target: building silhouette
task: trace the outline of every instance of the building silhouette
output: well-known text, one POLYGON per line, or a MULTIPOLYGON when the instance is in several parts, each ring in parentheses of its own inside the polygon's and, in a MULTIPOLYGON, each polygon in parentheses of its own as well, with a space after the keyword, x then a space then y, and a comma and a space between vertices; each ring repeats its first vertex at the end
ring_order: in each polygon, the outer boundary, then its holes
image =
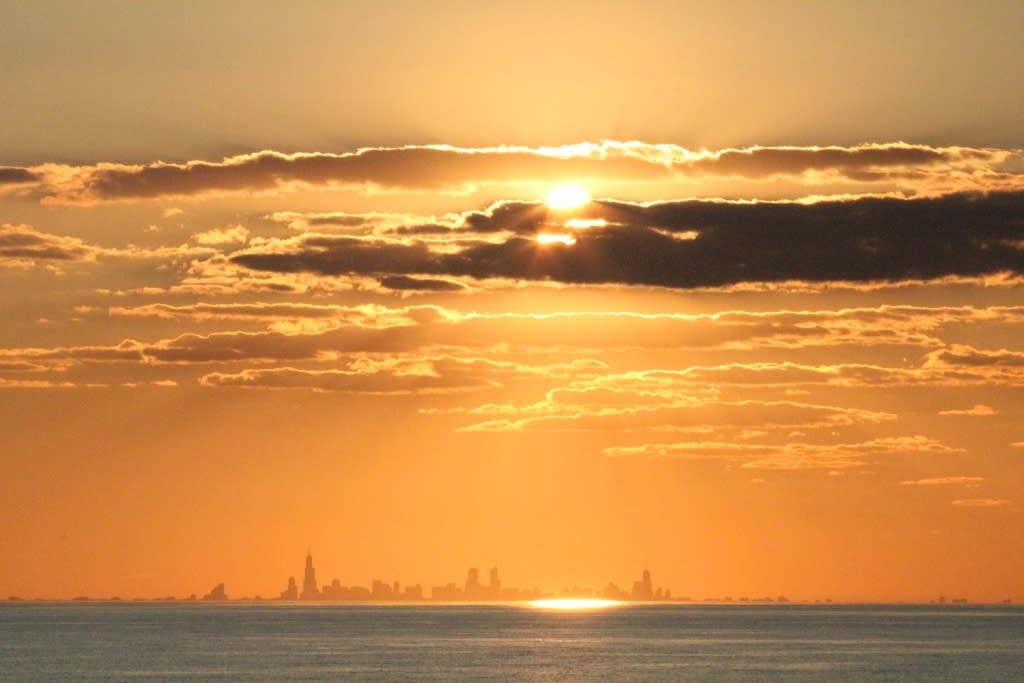
POLYGON ((499 599, 501 596, 501 582, 499 578, 497 566, 490 569, 488 590, 490 599, 499 599))
POLYGON ((224 601, 228 599, 225 589, 225 583, 220 583, 213 587, 208 594, 204 595, 203 600, 208 601, 224 601))
POLYGON ((320 598, 320 593, 317 583, 315 570, 311 555, 308 551, 306 558, 303 586, 300 599, 305 600, 316 600, 320 598))
POLYGON ((641 601, 650 601, 655 599, 655 592, 653 586, 650 571, 644 568, 641 580, 634 582, 631 594, 631 599, 641 601))
POLYGON ((467 600, 473 600, 482 598, 484 593, 484 588, 479 579, 479 569, 474 567, 468 569, 467 576, 464 586, 463 594, 463 598, 467 600))
POLYGON ((293 601, 298 600, 298 590, 295 577, 289 577, 287 588, 280 595, 280 599, 293 601))

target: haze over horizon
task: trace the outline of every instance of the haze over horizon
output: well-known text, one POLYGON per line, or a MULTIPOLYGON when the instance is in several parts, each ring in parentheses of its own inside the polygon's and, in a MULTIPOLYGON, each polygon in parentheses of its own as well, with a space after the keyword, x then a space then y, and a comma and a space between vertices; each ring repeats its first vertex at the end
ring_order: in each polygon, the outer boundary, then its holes
POLYGON ((0 2, 0 97, 6 104, 0 144, 0 477, 0 596, 36 597, 189 595, 223 580, 233 595, 277 595, 307 549, 346 586, 386 578, 442 586, 466 566, 500 566, 509 585, 550 587, 628 582, 647 566, 678 595, 919 602, 961 594, 975 602, 1024 599, 1024 140, 1021 135, 1024 6, 1001 3, 702 3, 524 2, 500 7, 471 2, 245 4, 0 2))

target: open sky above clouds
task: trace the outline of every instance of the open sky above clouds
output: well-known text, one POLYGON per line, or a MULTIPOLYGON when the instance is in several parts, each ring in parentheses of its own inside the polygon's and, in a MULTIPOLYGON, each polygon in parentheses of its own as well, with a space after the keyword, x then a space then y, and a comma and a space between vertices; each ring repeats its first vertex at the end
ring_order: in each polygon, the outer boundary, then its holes
POLYGON ((678 595, 927 600, 946 593, 979 600, 1024 599, 1024 545, 1024 166, 1021 8, 1004 5, 727 3, 715 10, 689 3, 517 3, 515 8, 456 2, 215 5, 0 3, 0 91, 5 111, 0 143, 0 456, 1 592, 31 597, 188 595, 225 580, 231 595, 275 595, 311 548, 324 579, 350 584, 381 578, 435 585, 460 578, 466 566, 500 566, 509 585, 628 585, 646 566, 678 595), (557 208, 544 197, 566 183, 593 196, 579 207, 557 208))

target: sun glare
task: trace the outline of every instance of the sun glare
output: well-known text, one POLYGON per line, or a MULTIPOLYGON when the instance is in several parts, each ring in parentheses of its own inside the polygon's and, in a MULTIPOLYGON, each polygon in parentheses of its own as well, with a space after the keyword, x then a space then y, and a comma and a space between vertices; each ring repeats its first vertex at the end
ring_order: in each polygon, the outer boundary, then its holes
POLYGON ((530 606, 535 608, 553 610, 586 610, 601 609, 619 606, 624 604, 618 600, 582 598, 559 598, 557 599, 543 599, 528 601, 530 606))
POLYGON ((550 208, 558 210, 564 210, 577 208, 591 201, 590 195, 584 190, 578 186, 570 184, 563 184, 551 190, 546 197, 546 203, 550 208))
POLYGON ((538 243, 546 245, 549 244, 561 244, 567 246, 572 246, 577 241, 572 235, 560 233, 541 233, 535 236, 538 243))

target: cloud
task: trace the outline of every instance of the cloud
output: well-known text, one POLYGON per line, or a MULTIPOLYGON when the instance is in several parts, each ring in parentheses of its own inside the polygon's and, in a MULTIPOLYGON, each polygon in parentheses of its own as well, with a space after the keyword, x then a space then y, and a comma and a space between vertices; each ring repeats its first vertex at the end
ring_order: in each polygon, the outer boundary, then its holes
POLYGON ((990 406, 982 404, 977 404, 968 409, 953 409, 941 411, 937 414, 947 416, 989 416, 996 415, 997 411, 990 406))
POLYGON ((655 392, 661 395, 677 394, 685 395, 702 387, 771 387, 792 390, 797 387, 818 385, 848 388, 864 387, 921 386, 1024 386, 1024 373, 1016 369, 969 367, 964 368, 924 366, 918 367, 895 367, 850 363, 814 365, 785 362, 777 363, 754 362, 750 363, 730 363, 714 366, 691 366, 686 368, 637 371, 611 375, 597 379, 591 385, 570 387, 576 390, 588 390, 597 388, 633 391, 655 392))
POLYGON ((932 367, 943 366, 955 366, 1001 368, 1017 368, 1024 367, 1024 352, 1003 349, 997 350, 988 350, 980 349, 967 345, 951 345, 950 347, 932 352, 928 355, 927 365, 932 367))
POLYGON ((754 400, 732 401, 706 400, 695 397, 678 397, 671 403, 661 396, 650 403, 642 402, 617 408, 603 403, 587 405, 565 400, 557 396, 549 396, 545 405, 520 408, 515 416, 468 425, 463 431, 503 432, 522 431, 576 431, 661 432, 718 429, 735 429, 754 428, 764 431, 823 428, 889 421, 896 418, 894 414, 853 408, 782 401, 758 401, 754 400))
POLYGON ((665 444, 647 444, 639 446, 617 446, 604 449, 604 455, 615 457, 638 456, 686 459, 716 459, 742 461, 742 468, 787 470, 810 469, 825 469, 832 470, 859 467, 878 457, 948 453, 960 452, 930 438, 918 435, 912 436, 882 438, 856 443, 827 444, 790 443, 779 445, 740 444, 732 442, 689 442, 665 444))
POLYGON ((8 361, 0 360, 0 372, 4 373, 21 372, 38 372, 48 370, 46 366, 30 362, 15 360, 8 361))
POLYGON ((41 265, 54 269, 63 264, 75 262, 94 262, 99 257, 135 259, 161 259, 166 260, 209 257, 215 252, 207 247, 186 245, 145 248, 132 245, 122 248, 110 248, 90 244, 76 237, 56 235, 38 230, 28 225, 3 224, 0 228, 0 266, 23 269, 41 265))
POLYGON ((341 235, 304 234, 285 240, 271 240, 233 255, 231 261, 254 270, 281 273, 304 272, 327 276, 358 275, 374 277, 405 276, 491 278, 583 284, 647 285, 684 289, 726 287, 747 283, 817 282, 884 282, 1024 274, 1024 250, 1015 245, 1024 239, 1024 193, 992 193, 985 195, 960 194, 914 199, 876 198, 815 202, 736 202, 693 200, 640 204, 611 201, 591 202, 582 217, 606 220, 606 226, 573 230, 549 227, 546 210, 534 203, 506 203, 494 208, 472 227, 456 229, 459 243, 441 244, 417 239, 409 226, 403 239, 341 235), (545 244, 536 238, 546 233, 571 235, 571 244, 545 244), (483 235, 498 232, 498 238, 470 240, 474 234, 483 235))
POLYGON ((398 317, 421 328, 422 344, 453 344, 471 337, 483 345, 502 343, 512 346, 564 346, 596 348, 654 348, 750 350, 756 348, 801 348, 821 346, 877 346, 887 344, 946 348, 938 333, 946 326, 973 324, 1017 325, 1024 322, 1024 306, 958 307, 886 306, 832 310, 724 311, 717 313, 658 313, 585 311, 535 314, 468 312, 434 306, 395 308, 376 306, 343 307, 308 304, 232 304, 199 303, 182 306, 160 304, 111 308, 111 315, 213 318, 216 312, 223 319, 254 319, 258 317, 340 317, 351 320, 353 314, 366 318, 371 316, 398 317))
POLYGON ((975 499, 956 499, 952 501, 952 505, 961 507, 988 508, 1002 507, 1011 505, 1011 501, 1006 499, 981 498, 975 499))
POLYGON ((320 391, 379 394, 447 393, 496 386, 482 377, 460 373, 456 375, 398 374, 380 372, 369 373, 340 370, 308 370, 287 367, 270 369, 249 369, 236 373, 210 373, 199 379, 203 385, 211 387, 268 388, 282 389, 287 388, 313 389, 320 391))
POLYGON ((421 394, 448 393, 503 386, 505 382, 532 376, 556 376, 601 370, 605 366, 595 361, 581 360, 563 364, 531 365, 478 358, 445 357, 391 358, 382 362, 361 358, 346 369, 313 370, 292 368, 248 369, 235 373, 213 372, 200 378, 200 383, 209 387, 285 388, 372 394, 421 394))
POLYGON ((97 201, 277 191, 300 187, 370 186, 401 189, 463 189, 472 183, 557 180, 567 177, 604 177, 643 180, 669 177, 670 169, 663 161, 647 159, 613 143, 603 146, 589 146, 584 149, 554 148, 548 150, 518 147, 460 148, 443 145, 361 149, 347 154, 258 152, 226 158, 220 162, 192 161, 185 164, 154 163, 146 165, 101 164, 79 167, 48 165, 32 169, 46 178, 48 196, 59 201, 88 203, 97 201))
POLYGON ((73 382, 65 381, 41 380, 11 379, 0 377, 0 389, 64 389, 91 385, 77 385, 73 382))
MULTIPOLYGON (((668 397, 701 395, 712 389, 747 387, 778 388, 791 392, 814 386, 846 388, 893 386, 913 387, 1024 386, 1024 366, 1005 362, 1017 352, 1002 350, 994 352, 963 346, 943 346, 942 330, 945 325, 1019 324, 1024 314, 1022 307, 888 307, 844 309, 836 311, 728 311, 714 314, 572 313, 540 314, 500 314, 464 312, 432 305, 402 307, 295 303, 198 303, 177 305, 157 303, 131 307, 113 306, 107 310, 110 317, 257 323, 266 330, 228 330, 204 334, 192 333, 147 342, 128 340, 119 345, 104 347, 108 353, 127 362, 192 364, 197 363, 315 360, 353 353, 416 353, 426 351, 460 354, 479 352, 510 354, 543 352, 569 354, 643 350, 692 350, 745 351, 756 349, 804 349, 848 345, 877 349, 880 343, 939 347, 926 352, 919 363, 891 366, 857 363, 737 362, 610 374, 586 384, 560 388, 560 397, 567 392, 629 392, 633 401, 644 395, 668 397), (978 359, 989 359, 993 364, 985 366, 978 359)), ((102 347, 73 347, 49 349, 0 349, 0 357, 32 361, 43 354, 52 359, 93 358, 102 347)))
POLYGON ((808 183, 886 183, 915 188, 944 187, 982 189, 1020 186, 1020 178, 1013 172, 1017 151, 958 147, 933 147, 900 143, 870 144, 847 147, 764 147, 694 151, 672 145, 606 141, 553 147, 496 147, 468 148, 443 145, 365 148, 342 154, 264 151, 225 158, 221 161, 192 161, 182 164, 160 162, 132 165, 109 163, 81 166, 46 164, 31 168, 7 168, 9 177, 38 177, 46 197, 56 201, 84 203, 116 200, 284 191, 297 188, 369 187, 392 189, 463 189, 476 184, 512 182, 559 182, 568 178, 619 181, 695 181, 726 178, 759 181, 782 177, 808 183))
POLYGON ((201 245, 214 246, 219 246, 243 244, 248 240, 249 234, 248 229, 240 225, 234 225, 221 228, 212 229, 201 233, 193 234, 190 239, 195 242, 201 245))
POLYGON ((35 182, 39 180, 39 176, 28 168, 0 166, 0 187, 7 185, 17 185, 31 183, 35 182))
POLYGON ((872 181, 885 177, 895 169, 899 172, 905 169, 920 170, 935 166, 947 169, 958 166, 971 167, 979 163, 1002 161, 1007 157, 992 150, 961 148, 935 148, 924 146, 896 143, 843 147, 839 146, 819 147, 767 147, 759 146, 743 149, 729 149, 696 157, 683 167, 690 173, 722 177, 761 178, 782 175, 796 176, 810 172, 822 172, 861 181, 872 181))
POLYGON ((93 260, 98 250, 77 238, 64 236, 59 236, 39 231, 27 225, 3 224, 0 228, 0 266, 17 267, 28 267, 43 263, 55 263, 75 261, 93 260))
POLYGON ((143 318, 157 318, 171 320, 216 321, 257 321, 273 323, 301 320, 325 320, 334 323, 334 327, 344 324, 350 324, 380 328, 414 325, 421 321, 425 322, 436 316, 442 315, 441 309, 429 306, 423 307, 395 308, 371 304, 349 306, 333 304, 282 303, 228 303, 220 304, 200 302, 192 304, 175 305, 160 303, 131 307, 111 306, 107 313, 112 317, 143 318))
POLYGON ((464 291, 468 287, 455 281, 425 278, 418 278, 402 275, 381 277, 380 283, 383 287, 394 290, 409 291, 426 291, 441 292, 464 291))
POLYGON ((1016 448, 1020 448, 1024 449, 1024 441, 1020 441, 1018 442, 1009 443, 1010 447, 1016 448))
POLYGON ((277 212, 265 217, 272 221, 283 224, 293 230, 304 232, 366 232, 393 231, 407 225, 423 225, 427 219, 422 216, 407 214, 383 212, 354 213, 344 212, 318 212, 310 213, 288 212, 277 212))
MULTIPOLYGON (((946 348, 939 334, 944 327, 957 324, 1019 324, 1024 322, 1024 307, 936 307, 888 306, 808 311, 727 311, 711 314, 608 312, 574 312, 535 314, 465 312, 433 306, 391 308, 380 306, 341 307, 311 304, 221 304, 199 303, 179 306, 161 304, 110 308, 110 314, 120 316, 209 319, 335 318, 365 324, 371 318, 379 318, 419 326, 419 344, 465 344, 469 338, 484 346, 501 343, 513 347, 557 346, 606 349, 703 349, 748 350, 759 348, 799 349, 812 347, 901 345, 946 348)), ((930 361, 937 371, 948 365, 930 361)), ((698 375, 701 368, 688 369, 689 374, 698 375)))
POLYGON ((900 485, 907 486, 938 486, 961 485, 971 486, 980 484, 984 481, 984 477, 974 476, 953 476, 949 477, 929 478, 913 480, 906 480, 899 482, 900 485))
POLYGON ((51 362, 47 369, 51 369, 55 366, 64 367, 70 362, 101 363, 128 362, 143 362, 145 358, 142 353, 143 344, 129 338, 116 345, 91 345, 43 348, 36 347, 0 349, 0 359, 18 360, 38 363, 51 362))

